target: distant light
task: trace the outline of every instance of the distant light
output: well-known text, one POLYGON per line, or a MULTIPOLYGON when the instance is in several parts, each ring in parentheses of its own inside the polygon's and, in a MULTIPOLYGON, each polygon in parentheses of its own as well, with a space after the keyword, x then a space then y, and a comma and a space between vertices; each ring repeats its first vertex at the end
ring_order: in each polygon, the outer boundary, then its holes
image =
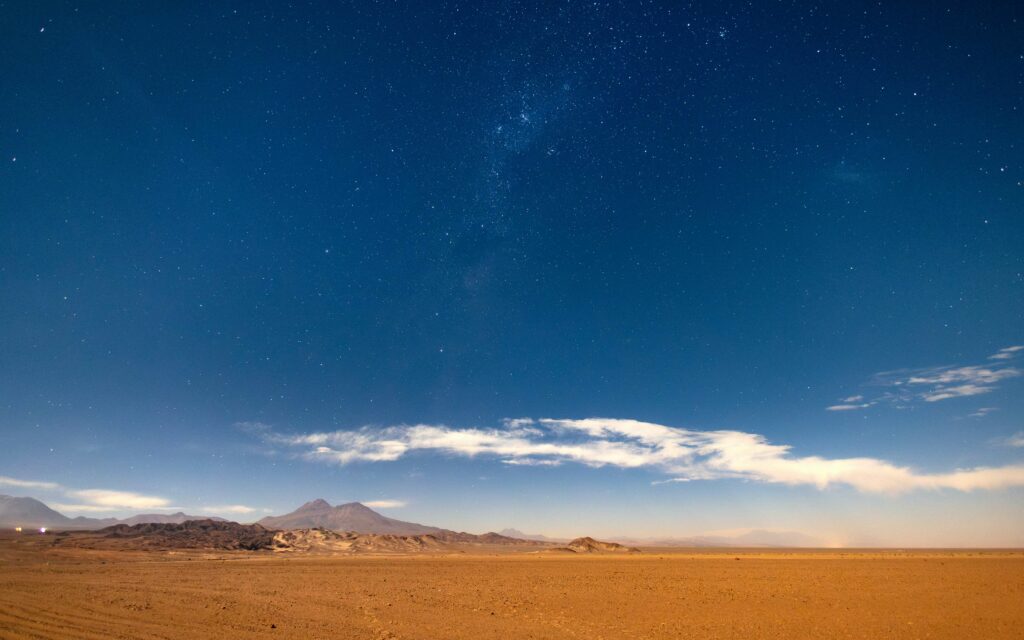
POLYGON ((38 530, 41 534, 45 534, 47 530, 46 527, 42 527, 38 530))
POLYGON ((15 528, 15 530, 16 532, 21 533, 22 531, 22 527, 19 526, 15 528))

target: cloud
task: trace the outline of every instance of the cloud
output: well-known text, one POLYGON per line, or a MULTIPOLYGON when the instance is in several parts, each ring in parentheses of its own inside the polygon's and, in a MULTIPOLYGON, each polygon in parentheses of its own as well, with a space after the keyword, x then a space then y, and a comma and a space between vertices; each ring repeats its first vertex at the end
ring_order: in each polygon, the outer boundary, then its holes
POLYGON ((831 411, 846 411, 857 410, 867 408, 873 405, 875 403, 861 403, 859 404, 841 404, 833 405, 826 407, 826 410, 831 411))
POLYGON ((406 501, 389 499, 366 501, 361 503, 368 507, 386 509, 389 508, 400 508, 407 505, 406 501))
POLYGON ((994 360, 1007 360, 1013 358, 1019 352, 1024 350, 1024 345, 1016 345, 1001 349, 995 354, 989 356, 989 359, 994 360))
POLYGON ((969 417, 980 418, 984 417, 998 410, 998 408, 994 407, 982 407, 969 414, 969 417))
POLYGON ((867 384, 872 387, 881 387, 886 389, 866 399, 864 395, 849 396, 825 409, 831 411, 847 411, 867 408, 879 404, 885 404, 904 407, 916 402, 932 403, 957 398, 981 395, 995 391, 1001 382, 1024 375, 1024 370, 1013 366, 1008 362, 1024 353, 1024 346, 1011 346, 1000 350, 987 359, 997 361, 989 364, 961 366, 948 366, 914 369, 905 369, 882 372, 874 375, 867 384))
POLYGON ((549 466, 553 467, 557 466, 561 466, 562 462, 558 460, 528 459, 506 459, 502 461, 505 465, 520 466, 549 466))
POLYGON ((258 509, 244 505, 224 505, 220 506, 215 506, 203 507, 202 511, 209 513, 216 513, 245 514, 254 512, 258 509))
POLYGON ((241 422, 237 422, 232 426, 241 431, 253 435, 258 435, 267 433, 271 431, 271 426, 265 423, 254 421, 243 421, 241 422))
POLYGON ((48 506, 61 512, 84 513, 107 513, 115 510, 109 507, 85 504, 51 503, 48 506))
POLYGON ((170 508, 168 500, 160 497, 144 495, 132 492, 100 489, 86 489, 82 490, 70 490, 66 492, 68 496, 83 500, 88 506, 97 507, 93 510, 99 511, 101 507, 111 511, 126 509, 154 509, 158 510, 170 508))
POLYGON ((939 389, 922 393, 920 397, 927 402, 934 402, 952 398, 973 396, 988 393, 994 390, 994 387, 974 384, 964 384, 955 386, 939 388, 939 389))
POLYGON ((832 458, 793 455, 791 446, 771 443, 763 435, 731 430, 699 431, 633 420, 594 418, 578 420, 542 419, 530 422, 528 428, 506 425, 501 428, 455 428, 444 425, 410 425, 293 435, 268 432, 263 435, 267 441, 291 449, 305 459, 342 464, 392 461, 420 451, 472 458, 487 457, 512 465, 552 465, 575 463, 591 467, 648 468, 670 476, 661 483, 730 478, 756 482, 792 485, 811 485, 821 489, 840 484, 870 493, 899 493, 919 489, 953 489, 963 491, 1024 486, 1024 464, 990 468, 959 469, 944 473, 924 473, 880 459, 868 457, 832 458))
POLYGON ((28 480, 23 480, 5 476, 0 476, 0 486, 11 486, 21 488, 47 490, 56 490, 60 489, 60 485, 56 483, 51 482, 28 480))
POLYGON ((999 444, 1010 447, 1019 448, 1024 447, 1024 431, 1019 431, 1014 434, 1000 441, 999 444))

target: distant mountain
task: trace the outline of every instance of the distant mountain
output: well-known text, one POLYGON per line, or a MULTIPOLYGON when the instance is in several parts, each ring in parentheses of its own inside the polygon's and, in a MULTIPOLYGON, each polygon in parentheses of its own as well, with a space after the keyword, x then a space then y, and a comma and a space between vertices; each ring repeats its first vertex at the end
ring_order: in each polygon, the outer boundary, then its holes
POLYGON ((92 518, 81 516, 70 518, 70 525, 61 525, 66 529, 83 529, 88 530, 110 526, 117 524, 121 521, 116 518, 109 517, 107 518, 92 518))
POLYGON ((821 540, 799 532, 790 531, 752 530, 745 533, 729 537, 709 537, 708 539, 713 541, 720 540, 726 541, 732 545, 739 546, 799 547, 819 547, 824 546, 821 540))
POLYGON ((204 520, 208 520, 216 522, 230 522, 223 518, 207 516, 190 515, 180 512, 171 514, 141 514, 129 517, 124 519, 116 520, 116 524, 132 525, 143 524, 180 524, 187 521, 204 520))
POLYGON ((443 529, 428 536, 446 543, 494 544, 509 545, 544 546, 546 543, 535 541, 515 538, 492 532, 477 535, 464 532, 456 532, 443 529))
POLYGON ((527 534, 515 528, 506 528, 497 533, 503 536, 524 540, 529 540, 543 542, 551 542, 555 543, 568 541, 565 539, 554 538, 539 534, 527 534))
POLYGON ((0 495, 0 527, 11 528, 18 526, 29 528, 66 526, 74 526, 74 520, 50 508, 42 502, 30 497, 16 497, 5 495, 0 495))
POLYGON ((732 535, 704 535, 681 538, 666 537, 662 538, 633 538, 624 536, 615 538, 624 543, 648 547, 820 547, 825 546, 823 541, 808 535, 794 531, 778 531, 754 529, 745 532, 732 535))
POLYGON ((35 498, 0 495, 0 529, 9 529, 17 527, 32 528, 44 527, 53 529, 72 530, 85 530, 98 529, 119 524, 133 525, 151 523, 179 524, 186 521, 208 519, 224 522, 224 519, 190 515, 180 512, 173 514, 140 514, 125 519, 109 518, 68 517, 54 510, 35 498))
POLYGON ((446 531, 440 528, 402 521, 386 517, 359 503, 355 502, 332 506, 322 498, 304 504, 293 512, 280 516, 269 516, 259 520, 258 524, 271 529, 302 529, 321 528, 336 531, 347 531, 370 534, 388 534, 412 536, 426 534, 438 534, 446 531))

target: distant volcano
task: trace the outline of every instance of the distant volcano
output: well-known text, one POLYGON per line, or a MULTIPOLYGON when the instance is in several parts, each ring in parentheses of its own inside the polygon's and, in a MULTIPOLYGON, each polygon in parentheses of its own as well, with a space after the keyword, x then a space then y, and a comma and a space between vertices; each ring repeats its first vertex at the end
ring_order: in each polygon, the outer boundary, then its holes
POLYGON ((384 534, 407 535, 437 534, 445 532, 442 528, 397 520, 383 516, 362 504, 355 502, 332 506, 324 499, 317 499, 306 503, 291 513, 279 516, 268 516, 257 522, 265 527, 275 529, 299 529, 320 528, 338 531, 348 531, 369 534, 384 534))
MULTIPOLYGON (((16 497, 4 495, 0 495, 0 527, 9 528, 19 527, 31 528, 44 527, 53 528, 62 527, 71 528, 76 526, 76 520, 68 517, 50 508, 42 502, 30 497, 16 497)), ((114 521, 101 523, 97 520, 97 526, 106 526, 114 521)), ((84 518, 80 520, 93 520, 84 518)))

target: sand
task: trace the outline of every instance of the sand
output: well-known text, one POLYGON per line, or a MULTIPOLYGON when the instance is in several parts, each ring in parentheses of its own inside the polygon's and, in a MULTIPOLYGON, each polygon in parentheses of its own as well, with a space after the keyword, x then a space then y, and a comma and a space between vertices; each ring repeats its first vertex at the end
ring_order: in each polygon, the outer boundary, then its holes
POLYGON ((497 638, 637 638, 1024 638, 1024 552, 869 552, 645 550, 642 554, 576 556, 528 553, 485 555, 422 555, 371 557, 323 557, 245 552, 139 552, 50 549, 0 539, 0 638, 497 638))

